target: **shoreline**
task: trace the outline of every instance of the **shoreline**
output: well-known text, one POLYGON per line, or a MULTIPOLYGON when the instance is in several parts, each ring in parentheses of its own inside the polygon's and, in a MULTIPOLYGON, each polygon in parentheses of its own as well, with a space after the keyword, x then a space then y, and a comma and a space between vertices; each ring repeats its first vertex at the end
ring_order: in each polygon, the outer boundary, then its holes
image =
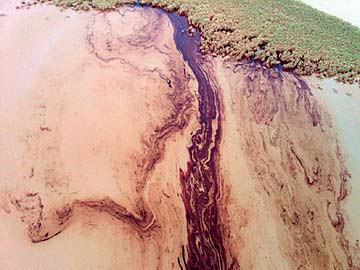
MULTIPOLYGON (((337 125, 329 109, 337 110, 336 98, 328 110, 316 96, 317 85, 311 87, 306 77, 253 62, 225 62, 221 57, 203 56, 197 52, 199 34, 187 35, 187 18, 152 8, 122 8, 116 12, 74 12, 67 9, 63 15, 55 6, 40 6, 23 13, 15 11, 4 21, 1 54, 5 69, 0 70, 0 76, 3 86, 0 126, 0 155, 7 169, 0 171, 0 205, 1 210, 0 236, 10 269, 23 269, 22 264, 35 269, 84 269, 101 268, 116 269, 124 265, 129 269, 246 269, 321 269, 359 267, 355 238, 347 238, 350 227, 344 206, 352 195, 347 193, 351 181, 343 158, 346 154, 342 146, 354 138, 336 137, 337 125), (41 261, 45 255, 44 263, 36 267, 29 266, 41 261), (174 24, 170 17, 179 21, 174 24)), ((342 93, 344 99, 352 99, 346 88, 342 93)), ((351 126, 344 132, 356 130, 351 126)), ((326 90, 333 91, 326 83, 326 90)))
MULTIPOLYGON (((237 49, 232 48, 232 45, 225 44, 217 46, 214 41, 210 41, 214 38, 208 35, 203 25, 193 20, 189 11, 177 4, 171 5, 161 2, 153 3, 150 1, 136 1, 120 0, 113 5, 109 6, 85 2, 78 2, 75 4, 67 4, 66 0, 42 0, 39 2, 35 1, 37 3, 44 3, 57 6, 63 9, 71 9, 85 12, 91 9, 101 12, 108 12, 125 5, 150 7, 163 10, 170 13, 175 12, 181 16, 186 16, 188 22, 190 26, 190 32, 195 27, 200 33, 200 51, 204 54, 209 54, 213 56, 220 56, 225 59, 230 59, 236 61, 259 61, 267 67, 273 67, 280 66, 285 70, 294 72, 298 75, 304 75, 309 76, 314 74, 320 78, 330 78, 334 77, 337 81, 348 83, 357 83, 360 87, 360 62, 349 63, 351 62, 334 62, 331 55, 317 55, 313 53, 306 55, 299 54, 297 46, 284 49, 282 45, 277 48, 272 48, 269 44, 270 40, 266 37, 261 39, 262 34, 256 34, 252 37, 245 37, 245 43, 241 41, 244 47, 237 49)), ((232 35, 233 30, 226 30, 226 25, 223 33, 232 35)), ((309 6, 309 5, 301 3, 301 4, 319 12, 325 15, 325 13, 309 6)), ((330 15, 325 16, 330 18, 332 17, 340 22, 345 22, 330 15)), ((360 48, 353 53, 360 55, 360 48)), ((229 39, 230 44, 235 36, 229 39)), ((25 4, 26 8, 33 6, 25 4)), ((338 50, 345 50, 344 47, 338 50)), ((106 1, 102 2, 99 3, 106 3, 106 1)))

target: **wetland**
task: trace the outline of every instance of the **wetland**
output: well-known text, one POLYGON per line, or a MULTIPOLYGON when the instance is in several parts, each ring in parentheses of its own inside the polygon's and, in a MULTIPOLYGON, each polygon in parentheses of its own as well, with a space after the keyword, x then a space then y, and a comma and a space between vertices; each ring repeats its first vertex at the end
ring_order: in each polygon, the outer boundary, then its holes
POLYGON ((360 269, 360 218, 358 214, 360 165, 358 156, 360 121, 360 98, 358 85, 341 84, 332 79, 299 76, 297 72, 268 67, 257 61, 226 59, 201 52, 201 33, 195 28, 190 31, 186 17, 156 8, 136 6, 122 6, 107 12, 96 10, 82 12, 44 4, 18 9, 19 0, 0 2, 1 58, 0 161, 0 269, 9 269, 218 269, 360 269))

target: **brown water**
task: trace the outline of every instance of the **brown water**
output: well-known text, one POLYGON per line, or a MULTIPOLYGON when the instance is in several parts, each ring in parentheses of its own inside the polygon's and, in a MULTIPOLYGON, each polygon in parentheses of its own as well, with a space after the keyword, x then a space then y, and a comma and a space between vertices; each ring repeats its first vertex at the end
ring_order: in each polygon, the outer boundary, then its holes
POLYGON ((4 208, 9 214, 1 213, 1 253, 7 256, 0 263, 7 269, 23 269, 25 264, 30 269, 111 269, 128 264, 130 269, 140 269, 147 265, 171 265, 181 253, 182 242, 187 238, 179 182, 179 167, 185 167, 188 159, 187 145, 190 141, 190 131, 197 129, 194 94, 197 84, 189 68, 184 62, 173 41, 172 27, 166 16, 155 11, 124 8, 121 15, 115 12, 106 15, 95 12, 80 14, 71 11, 61 12, 55 7, 38 6, 28 10, 16 10, 12 8, 3 19, 0 57, 3 62, 0 78, 2 82, 1 95, 1 160, 4 165, 0 170, 1 186, 4 208), (173 235, 167 245, 161 244, 167 235, 173 235), (168 80, 177 81, 176 88, 169 86, 168 80), (164 152, 166 140, 166 149, 170 149, 169 155, 164 152), (144 256, 152 259, 142 262, 144 256), (154 167, 162 159, 162 165, 154 167), (159 256, 166 253, 173 255, 159 256))
POLYGON ((0 269, 333 269, 357 269, 360 259, 355 230, 344 206, 348 198, 349 182, 353 181, 347 169, 345 139, 337 134, 339 129, 327 104, 315 94, 318 87, 291 74, 263 68, 255 64, 225 62, 197 54, 198 33, 188 36, 186 19, 151 8, 127 7, 106 14, 93 11, 85 13, 70 11, 60 12, 57 8, 44 5, 16 11, 16 0, 0 3, 0 31, 1 84, 0 131, 0 184, 0 219, 0 269))

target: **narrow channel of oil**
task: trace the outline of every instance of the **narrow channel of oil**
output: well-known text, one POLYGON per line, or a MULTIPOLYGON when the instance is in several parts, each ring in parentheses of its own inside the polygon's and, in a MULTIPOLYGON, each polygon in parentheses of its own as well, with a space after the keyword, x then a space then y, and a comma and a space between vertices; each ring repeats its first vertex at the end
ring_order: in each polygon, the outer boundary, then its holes
POLYGON ((181 179, 182 195, 186 213, 188 238, 187 251, 187 258, 180 267, 193 270, 214 269, 226 269, 226 260, 221 231, 219 225, 219 216, 217 205, 219 179, 216 168, 215 156, 218 150, 218 143, 220 139, 220 129, 221 125, 218 113, 218 102, 214 85, 211 81, 211 77, 207 70, 203 59, 199 52, 199 47, 200 35, 198 31, 189 36, 188 30, 189 26, 185 17, 182 17, 175 13, 168 14, 174 29, 174 38, 177 48, 192 70, 198 82, 199 109, 201 127, 195 131, 192 137, 192 144, 189 148, 190 159, 186 170, 180 170, 181 179))

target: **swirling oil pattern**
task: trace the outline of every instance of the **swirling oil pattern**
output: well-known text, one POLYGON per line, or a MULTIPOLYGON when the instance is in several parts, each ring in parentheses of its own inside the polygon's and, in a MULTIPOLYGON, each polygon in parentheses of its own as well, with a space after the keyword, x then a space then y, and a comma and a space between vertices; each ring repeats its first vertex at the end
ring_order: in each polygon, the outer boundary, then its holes
POLYGON ((190 159, 187 169, 181 171, 181 177, 182 195, 185 206, 188 232, 188 259, 185 265, 186 269, 226 269, 226 261, 224 248, 218 219, 217 198, 219 195, 219 188, 216 158, 221 134, 221 129, 219 109, 219 102, 216 95, 217 87, 216 81, 209 81, 213 76, 209 75, 204 62, 198 52, 199 33, 197 31, 191 35, 187 34, 188 25, 185 17, 180 17, 173 12, 169 17, 174 27, 174 38, 178 49, 188 63, 195 75, 198 83, 199 105, 200 120, 201 128, 195 131, 192 137, 192 144, 189 148, 190 159))
MULTIPOLYGON (((343 85, 331 80, 298 76, 280 68, 268 68, 254 61, 237 61, 199 52, 200 32, 188 24, 187 18, 155 7, 135 5, 117 6, 112 10, 91 10, 87 12, 60 8, 51 4, 22 5, 20 0, 0 1, 0 164, 0 270, 102 270, 260 270, 264 269, 295 270, 360 270, 360 217, 358 213, 360 182, 360 160, 356 149, 360 133, 360 92, 358 86, 343 85)), ((213 35, 220 39, 233 33, 220 26, 213 35)))

